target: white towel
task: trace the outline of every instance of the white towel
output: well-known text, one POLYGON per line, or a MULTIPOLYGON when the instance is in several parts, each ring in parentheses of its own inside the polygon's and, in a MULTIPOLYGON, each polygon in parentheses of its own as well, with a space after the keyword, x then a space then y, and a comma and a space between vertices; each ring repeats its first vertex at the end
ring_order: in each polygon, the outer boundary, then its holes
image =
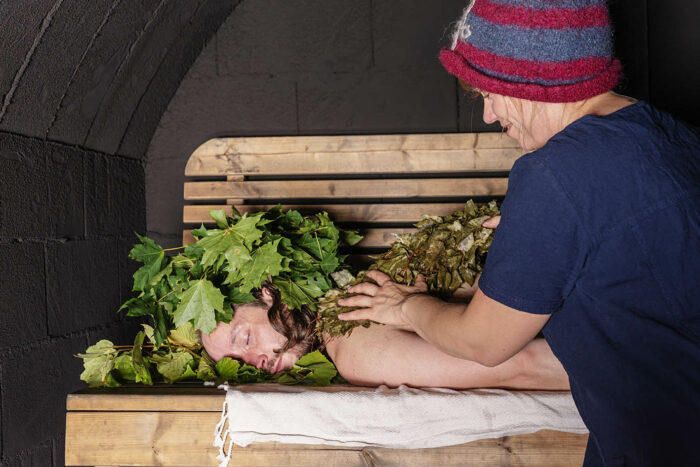
POLYGON ((368 446, 403 449, 412 448, 429 448, 461 444, 475 440, 536 432, 545 429, 579 433, 587 433, 569 392, 525 391, 511 391, 492 389, 460 391, 445 389, 417 389, 404 386, 394 389, 383 386, 376 388, 360 388, 348 386, 333 386, 325 388, 296 387, 258 384, 232 387, 220 386, 227 391, 221 421, 217 427, 215 443, 220 449, 220 466, 227 466, 232 445, 246 446, 254 442, 271 442, 363 447, 368 446))

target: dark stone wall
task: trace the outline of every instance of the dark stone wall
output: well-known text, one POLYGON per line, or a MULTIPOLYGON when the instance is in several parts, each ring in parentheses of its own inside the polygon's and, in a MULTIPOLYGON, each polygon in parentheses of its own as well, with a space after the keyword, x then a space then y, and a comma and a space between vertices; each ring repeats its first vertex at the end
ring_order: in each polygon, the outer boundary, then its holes
POLYGON ((214 0, 36 0, 32 1, 0 1, 0 250, 0 465, 12 466, 61 466, 64 462, 65 395, 86 386, 79 379, 83 364, 73 356, 103 337, 122 343, 132 342, 137 323, 124 321, 116 311, 131 294, 131 278, 136 266, 126 259, 136 232, 145 232, 145 152, 162 114, 183 77, 204 46, 238 2, 214 0))
MULTIPOLYGON (((148 233, 166 246, 175 247, 181 244, 184 168, 189 155, 202 143, 214 136, 241 136, 435 132, 498 131, 498 127, 483 125, 481 101, 467 98, 454 80, 442 68, 437 57, 440 47, 449 44, 449 25, 458 18, 467 0, 253 0, 240 3, 196 61, 170 103, 151 141, 146 164, 148 233)), ((616 52, 623 62, 626 78, 617 91, 650 102, 700 126, 697 110, 700 99, 700 35, 693 22, 700 14, 700 3, 675 0, 658 5, 646 0, 610 0, 616 41, 616 52)))

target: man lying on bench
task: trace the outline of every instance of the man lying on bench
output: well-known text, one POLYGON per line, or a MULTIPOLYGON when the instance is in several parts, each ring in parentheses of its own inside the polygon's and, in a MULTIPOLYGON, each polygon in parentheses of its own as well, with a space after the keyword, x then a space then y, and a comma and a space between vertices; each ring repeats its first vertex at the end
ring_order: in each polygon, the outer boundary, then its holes
MULTIPOLYGON (((544 339, 535 339, 511 359, 495 367, 487 367, 474 362, 457 358, 444 353, 414 333, 389 326, 373 325, 367 328, 358 327, 348 336, 330 337, 327 333, 323 335, 323 343, 341 375, 353 385, 376 386, 383 384, 394 387, 402 384, 419 387, 475 388, 491 387, 554 390, 569 390, 568 377, 544 339)), ((296 360, 310 351, 315 341, 315 313, 308 308, 291 311, 280 299, 279 291, 270 283, 265 283, 257 293, 258 301, 236 305, 233 319, 228 323, 220 322, 210 335, 202 334, 202 342, 208 354, 215 360, 228 356, 273 373, 291 368, 296 360)), ((425 284, 420 282, 412 288, 420 289, 425 284)), ((467 293, 474 288, 459 289, 467 293)))

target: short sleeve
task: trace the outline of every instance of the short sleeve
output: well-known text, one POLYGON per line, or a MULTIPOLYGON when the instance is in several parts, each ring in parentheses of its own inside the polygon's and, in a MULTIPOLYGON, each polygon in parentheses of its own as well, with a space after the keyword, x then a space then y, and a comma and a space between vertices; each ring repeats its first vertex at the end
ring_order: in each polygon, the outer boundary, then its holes
POLYGON ((552 172, 536 153, 521 157, 515 164, 509 178, 509 186, 502 207, 502 217, 494 237, 479 284, 483 293, 502 304, 521 311, 539 314, 550 314, 559 310, 572 287, 584 262, 587 242, 575 208, 565 191, 552 172))

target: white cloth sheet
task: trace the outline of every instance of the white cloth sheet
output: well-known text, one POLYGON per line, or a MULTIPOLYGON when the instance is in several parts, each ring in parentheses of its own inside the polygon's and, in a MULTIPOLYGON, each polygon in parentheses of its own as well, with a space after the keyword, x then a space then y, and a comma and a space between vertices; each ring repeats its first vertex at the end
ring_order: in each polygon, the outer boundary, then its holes
POLYGON ((393 389, 383 386, 376 388, 361 388, 345 386, 333 386, 325 388, 294 387, 275 385, 254 385, 229 387, 225 385, 220 387, 227 391, 221 422, 217 427, 215 445, 220 447, 222 465, 228 465, 227 455, 233 443, 244 447, 254 442, 275 442, 359 447, 370 446, 402 449, 413 448, 429 448, 461 444, 475 440, 536 432, 545 429, 577 433, 587 433, 569 392, 513 391, 486 389, 460 391, 445 389, 417 389, 404 386, 393 389))

